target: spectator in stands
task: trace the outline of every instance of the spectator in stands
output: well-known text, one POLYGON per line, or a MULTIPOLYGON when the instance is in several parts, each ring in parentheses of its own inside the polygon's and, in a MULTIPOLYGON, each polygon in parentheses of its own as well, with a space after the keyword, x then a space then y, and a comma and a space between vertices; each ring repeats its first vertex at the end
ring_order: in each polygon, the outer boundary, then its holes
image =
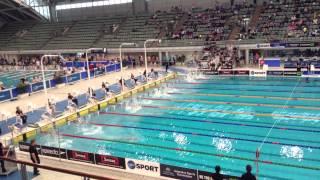
MULTIPOLYGON (((1 168, 2 169, 2 173, 5 173, 7 171, 4 164, 4 160, 0 160, 1 168)), ((3 145, 0 141, 0 156, 3 157, 5 156, 4 153, 3 145)))
POLYGON ((27 115, 24 114, 22 110, 21 110, 19 106, 17 106, 16 109, 16 115, 18 119, 19 117, 22 121, 22 124, 26 124, 27 122, 27 115))
POLYGON ((251 173, 252 169, 251 165, 247 165, 246 168, 246 173, 245 173, 241 176, 241 180, 256 180, 256 177, 251 173))
MULTIPOLYGON (((31 139, 31 144, 29 148, 30 157, 33 163, 38 164, 40 164, 40 158, 39 158, 37 149, 36 145, 36 141, 33 139, 32 141, 31 139)), ((37 167, 34 167, 33 174, 36 175, 34 176, 39 175, 39 171, 38 171, 37 167)))
POLYGON ((221 168, 220 166, 215 166, 215 172, 212 177, 213 177, 213 180, 223 180, 223 176, 224 175, 220 174, 221 168))

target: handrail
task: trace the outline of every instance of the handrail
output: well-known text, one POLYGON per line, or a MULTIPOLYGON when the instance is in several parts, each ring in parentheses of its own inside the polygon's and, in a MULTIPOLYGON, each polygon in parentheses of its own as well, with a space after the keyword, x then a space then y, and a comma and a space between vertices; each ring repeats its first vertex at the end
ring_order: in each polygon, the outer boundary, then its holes
POLYGON ((0 161, 1 160, 7 161, 19 164, 23 164, 26 165, 43 169, 59 172, 63 173, 70 174, 83 177, 87 177, 95 179, 108 180, 114 180, 114 179, 107 177, 91 174, 83 172, 70 170, 57 167, 54 167, 46 165, 36 164, 31 162, 19 160, 13 159, 12 158, 0 157, 0 161))

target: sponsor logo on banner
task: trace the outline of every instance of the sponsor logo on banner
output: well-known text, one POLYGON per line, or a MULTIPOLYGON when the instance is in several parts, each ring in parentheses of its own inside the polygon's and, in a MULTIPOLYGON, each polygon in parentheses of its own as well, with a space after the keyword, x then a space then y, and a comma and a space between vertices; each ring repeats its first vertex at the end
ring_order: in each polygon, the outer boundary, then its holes
POLYGON ((126 170, 133 173, 145 175, 159 177, 160 175, 160 164, 158 163, 152 162, 148 162, 139 160, 129 159, 127 158, 125 159, 126 163, 126 170))
POLYGON ((28 143, 23 142, 19 142, 19 149, 20 151, 29 152, 29 150, 30 144, 28 143))
POLYGON ((1 91, 0 94, 0 101, 3 101, 11 99, 11 97, 10 90, 3 90, 5 91, 1 91))
POLYGON ((288 43, 287 42, 286 47, 314 47, 317 45, 313 42, 309 43, 311 42, 307 42, 305 43, 288 43))
POLYGON ((233 71, 231 70, 221 70, 220 69, 219 74, 224 75, 233 75, 233 71))
POLYGON ((112 167, 116 168, 125 169, 125 160, 124 158, 116 157, 105 155, 103 155, 95 154, 96 164, 101 165, 112 167))
POLYGON ((183 168, 174 166, 166 165, 161 164, 160 167, 160 172, 161 176, 167 177, 175 179, 193 180, 197 180, 197 171, 192 169, 183 168))
POLYGON ((32 87, 32 91, 34 92, 44 89, 43 83, 41 82, 37 83, 31 85, 32 87))
POLYGON ((256 44, 256 46, 258 49, 269 48, 271 47, 269 43, 263 43, 261 44, 256 44))
POLYGON ((283 76, 284 72, 283 74, 283 71, 267 71, 267 75, 271 75, 272 77, 272 75, 277 76, 283 76))
POLYGON ((74 82, 80 80, 80 73, 76 73, 78 74, 73 74, 69 76, 67 76, 67 82, 69 83, 70 82, 74 82))
POLYGON ((262 70, 251 70, 250 72, 250 76, 259 77, 266 77, 267 73, 266 71, 262 70))
POLYGON ((67 158, 66 153, 67 155, 66 150, 67 149, 60 149, 59 151, 59 148, 45 146, 41 146, 41 151, 40 149, 41 154, 47 156, 60 158, 65 159, 67 158))
POLYGON ((237 70, 233 72, 235 73, 233 74, 238 75, 249 75, 249 71, 245 70, 237 70))
POLYGON ((287 76, 301 76, 301 72, 293 71, 284 71, 284 75, 287 76))
POLYGON ((71 150, 67 150, 68 159, 71 160, 85 162, 90 163, 94 163, 94 155, 92 153, 84 152, 75 151, 71 150))

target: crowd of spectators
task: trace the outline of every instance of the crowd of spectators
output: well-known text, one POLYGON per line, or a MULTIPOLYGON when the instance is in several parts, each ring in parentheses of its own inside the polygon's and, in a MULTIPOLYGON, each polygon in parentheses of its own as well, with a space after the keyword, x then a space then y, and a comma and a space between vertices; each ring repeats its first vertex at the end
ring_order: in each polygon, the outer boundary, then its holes
POLYGON ((188 16, 187 20, 184 22, 183 26, 170 36, 173 39, 196 39, 198 38, 205 39, 205 41, 215 41, 226 40, 232 28, 238 21, 245 17, 250 17, 253 11, 253 6, 246 3, 242 4, 236 4, 232 6, 228 6, 218 5, 212 8, 204 9, 195 8, 188 12, 185 12, 188 16), (236 23, 231 23, 227 24, 228 21, 234 22, 236 23))
POLYGON ((238 49, 234 47, 231 46, 222 48, 214 45, 211 46, 206 48, 204 51, 206 51, 207 56, 206 57, 208 63, 208 67, 209 67, 211 71, 217 71, 220 69, 231 69, 235 66, 239 66, 241 61, 244 58, 239 57, 238 54, 238 49))
POLYGON ((320 37, 320 1, 304 0, 294 0, 290 1, 282 0, 277 0, 275 1, 264 2, 262 12, 258 20, 258 25, 255 27, 249 27, 246 31, 242 33, 241 39, 255 39, 260 38, 275 39, 290 38, 313 37, 320 37))
MULTIPOLYGON (((27 67, 31 67, 32 66, 38 68, 36 69, 40 69, 41 64, 40 59, 41 61, 41 57, 39 56, 19 56, 21 57, 11 59, 10 61, 9 59, 2 57, 0 57, 0 65, 15 66, 27 67)), ((57 66, 55 65, 60 65, 61 62, 59 58, 51 57, 46 57, 43 62, 44 65, 49 66, 47 65, 52 65, 57 66)))

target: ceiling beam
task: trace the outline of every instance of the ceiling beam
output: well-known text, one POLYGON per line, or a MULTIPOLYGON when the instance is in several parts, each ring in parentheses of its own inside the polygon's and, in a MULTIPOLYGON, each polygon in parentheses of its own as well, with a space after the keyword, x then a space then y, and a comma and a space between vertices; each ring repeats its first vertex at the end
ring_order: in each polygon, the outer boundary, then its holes
POLYGON ((12 11, 18 9, 28 9, 28 7, 19 7, 15 8, 8 8, 0 9, 0 12, 12 11))
POLYGON ((23 20, 9 13, 5 12, 0 12, 0 14, 2 14, 16 20, 21 22, 23 20))
POLYGON ((9 0, 0 0, 0 4, 2 4, 8 6, 10 8, 12 8, 12 10, 16 10, 23 16, 27 15, 28 16, 33 18, 37 20, 42 20, 44 19, 40 14, 40 16, 33 13, 33 12, 31 13, 27 11, 29 10, 33 11, 30 6, 27 7, 23 6, 19 6, 19 4, 15 4, 9 0))

